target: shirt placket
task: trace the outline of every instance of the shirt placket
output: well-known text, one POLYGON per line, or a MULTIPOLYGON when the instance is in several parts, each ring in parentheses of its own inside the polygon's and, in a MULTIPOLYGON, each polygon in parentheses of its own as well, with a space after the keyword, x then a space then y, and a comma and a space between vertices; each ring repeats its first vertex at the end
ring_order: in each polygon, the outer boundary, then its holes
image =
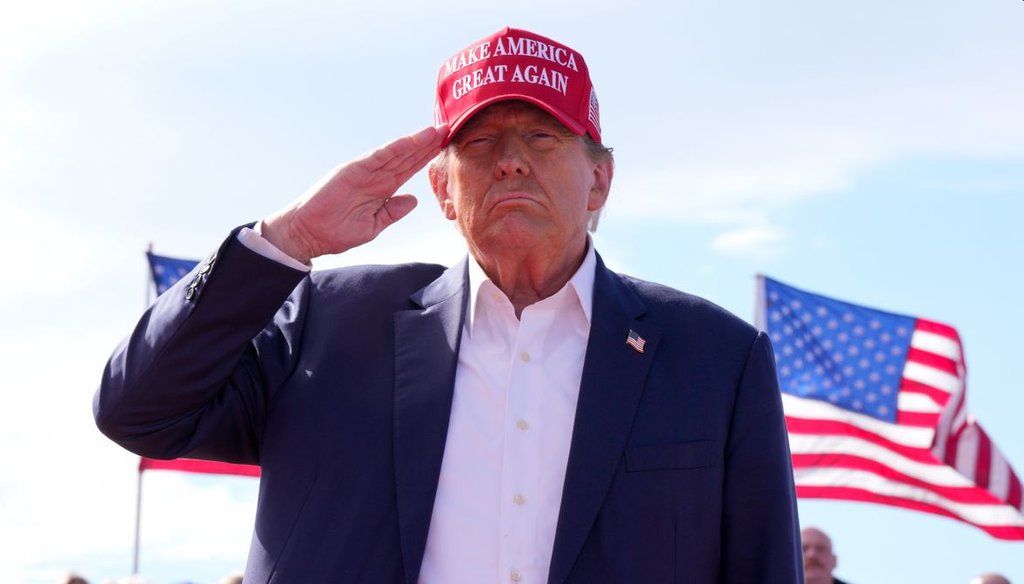
POLYGON ((544 389, 544 356, 541 351, 543 330, 550 324, 550 311, 532 305, 523 311, 513 345, 504 430, 504 457, 501 498, 502 502, 501 526, 507 552, 503 554, 504 582, 539 582, 542 578, 539 572, 539 560, 536 555, 538 499, 540 480, 541 440, 544 418, 542 393, 544 389))

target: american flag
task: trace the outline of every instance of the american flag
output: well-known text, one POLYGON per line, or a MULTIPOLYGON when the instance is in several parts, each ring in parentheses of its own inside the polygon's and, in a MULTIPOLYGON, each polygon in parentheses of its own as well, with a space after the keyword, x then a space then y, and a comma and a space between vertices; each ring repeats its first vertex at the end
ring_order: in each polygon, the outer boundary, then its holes
POLYGON ((156 255, 150 252, 146 253, 150 267, 152 280, 157 295, 163 294, 168 289, 175 283, 189 273, 199 262, 195 260, 181 259, 156 255))
POLYGON ((852 500, 880 503, 950 517, 975 526, 1002 540, 1024 540, 1024 514, 1021 481, 994 444, 965 408, 966 370, 960 337, 953 327, 928 320, 885 312, 802 291, 763 276, 758 277, 758 326, 768 333, 774 344, 788 430, 798 497, 852 500))
POLYGON ((626 339, 626 343, 635 349, 638 353, 643 353, 645 348, 646 340, 642 338, 639 334, 632 330, 630 330, 626 339))
MULTIPOLYGON (((217 474, 227 474, 258 477, 261 473, 260 467, 255 465, 247 465, 183 458, 171 460, 160 460, 140 457, 139 472, 147 470, 171 470, 185 472, 217 474)), ((195 260, 166 257, 147 252, 151 278, 157 295, 163 294, 168 289, 194 269, 199 262, 195 260)))

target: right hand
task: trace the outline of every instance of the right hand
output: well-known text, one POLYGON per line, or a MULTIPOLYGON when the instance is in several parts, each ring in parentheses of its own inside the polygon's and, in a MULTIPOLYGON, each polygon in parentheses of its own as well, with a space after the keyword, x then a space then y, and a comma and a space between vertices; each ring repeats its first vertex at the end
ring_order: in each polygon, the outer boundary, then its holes
POLYGON ((315 257, 343 252, 372 240, 383 230, 409 213, 417 204, 416 198, 409 194, 396 195, 396 190, 440 152, 440 145, 447 133, 447 126, 426 128, 385 145, 357 159, 338 166, 289 206, 263 220, 262 236, 282 251, 298 261, 307 264, 315 257))

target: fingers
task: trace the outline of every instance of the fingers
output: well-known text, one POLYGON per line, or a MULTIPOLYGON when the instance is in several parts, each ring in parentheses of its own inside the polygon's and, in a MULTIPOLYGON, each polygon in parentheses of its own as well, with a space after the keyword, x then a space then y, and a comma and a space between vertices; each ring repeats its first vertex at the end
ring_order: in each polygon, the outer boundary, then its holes
POLYGON ((440 145, 447 134, 447 126, 435 127, 429 126, 419 131, 393 141, 370 153, 365 160, 371 172, 384 172, 403 177, 400 182, 404 182, 419 170, 423 168, 430 160, 440 152, 440 145))

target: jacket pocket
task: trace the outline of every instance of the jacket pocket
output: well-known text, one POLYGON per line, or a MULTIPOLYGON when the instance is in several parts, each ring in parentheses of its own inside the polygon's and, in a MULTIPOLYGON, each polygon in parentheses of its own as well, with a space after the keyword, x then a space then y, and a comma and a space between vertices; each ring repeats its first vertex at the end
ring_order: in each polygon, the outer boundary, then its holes
POLYGON ((698 468, 715 466, 715 441, 694 441, 681 443, 628 447, 625 452, 626 470, 631 472, 698 468))

